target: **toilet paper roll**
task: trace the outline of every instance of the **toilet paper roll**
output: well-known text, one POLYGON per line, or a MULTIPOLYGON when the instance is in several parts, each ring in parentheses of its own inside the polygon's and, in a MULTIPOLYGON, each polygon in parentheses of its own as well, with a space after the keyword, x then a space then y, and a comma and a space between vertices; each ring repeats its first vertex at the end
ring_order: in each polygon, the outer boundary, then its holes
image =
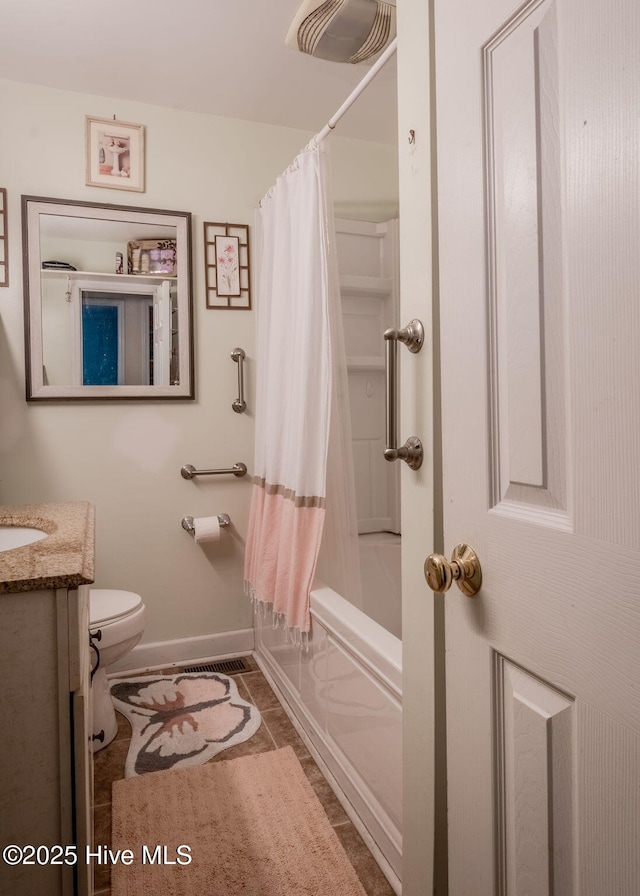
POLYGON ((194 533, 195 541, 199 543, 208 542, 217 542, 220 538, 220 524, 217 516, 210 516, 212 517, 194 518, 194 533))

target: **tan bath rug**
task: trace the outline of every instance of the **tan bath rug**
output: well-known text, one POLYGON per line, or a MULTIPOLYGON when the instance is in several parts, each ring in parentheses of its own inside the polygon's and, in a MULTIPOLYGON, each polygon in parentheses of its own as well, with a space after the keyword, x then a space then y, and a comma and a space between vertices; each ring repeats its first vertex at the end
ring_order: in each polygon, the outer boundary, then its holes
POLYGON ((111 896, 301 896, 365 896, 365 891, 291 747, 224 761, 218 761, 196 768, 148 775, 113 783, 111 853, 127 849, 133 854, 131 866, 118 862, 112 865, 111 896))
POLYGON ((261 724, 261 716, 256 707, 241 698, 235 682, 231 677, 218 673, 183 673, 174 675, 149 675, 112 681, 110 689, 116 709, 125 715, 132 726, 132 738, 125 766, 125 777, 132 777, 155 771, 183 768, 204 763, 221 751, 247 739, 255 733, 261 724))

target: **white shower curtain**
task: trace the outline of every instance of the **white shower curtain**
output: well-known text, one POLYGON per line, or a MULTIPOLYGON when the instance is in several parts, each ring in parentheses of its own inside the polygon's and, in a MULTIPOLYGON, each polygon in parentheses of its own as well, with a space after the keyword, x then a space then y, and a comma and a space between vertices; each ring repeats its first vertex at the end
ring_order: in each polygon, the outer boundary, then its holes
POLYGON ((327 148, 311 144, 294 161, 262 201, 257 217, 258 281, 256 306, 257 346, 256 440, 252 499, 245 562, 245 582, 252 599, 272 606, 275 615, 294 635, 304 635, 310 630, 309 593, 313 584, 323 533, 332 544, 327 556, 338 549, 341 557, 333 557, 322 574, 334 576, 331 586, 348 589, 359 598, 359 571, 355 517, 355 505, 350 434, 343 403, 347 401, 346 368, 341 337, 341 319, 327 148))

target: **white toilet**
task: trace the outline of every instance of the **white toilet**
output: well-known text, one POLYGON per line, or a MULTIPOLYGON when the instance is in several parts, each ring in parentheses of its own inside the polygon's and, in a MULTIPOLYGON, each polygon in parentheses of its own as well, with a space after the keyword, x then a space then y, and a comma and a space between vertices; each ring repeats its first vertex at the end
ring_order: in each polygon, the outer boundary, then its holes
MULTIPOLYGON (((144 631, 146 615, 144 603, 139 595, 128 591, 105 589, 90 589, 90 631, 92 642, 99 653, 99 665, 92 677, 92 723, 93 737, 92 746, 94 753, 106 746, 115 738, 117 731, 117 721, 109 690, 107 675, 108 667, 125 655, 138 643, 144 631)), ((92 667, 96 666, 97 654, 92 650, 92 667)))

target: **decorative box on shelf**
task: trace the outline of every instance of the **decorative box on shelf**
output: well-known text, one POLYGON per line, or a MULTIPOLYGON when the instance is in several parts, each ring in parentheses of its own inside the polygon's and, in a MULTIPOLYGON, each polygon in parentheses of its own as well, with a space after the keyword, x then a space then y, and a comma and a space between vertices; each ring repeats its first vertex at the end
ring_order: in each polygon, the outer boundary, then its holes
POLYGON ((129 274, 152 274, 175 276, 177 272, 177 261, 176 240, 170 239, 146 239, 127 242, 127 262, 129 274))

